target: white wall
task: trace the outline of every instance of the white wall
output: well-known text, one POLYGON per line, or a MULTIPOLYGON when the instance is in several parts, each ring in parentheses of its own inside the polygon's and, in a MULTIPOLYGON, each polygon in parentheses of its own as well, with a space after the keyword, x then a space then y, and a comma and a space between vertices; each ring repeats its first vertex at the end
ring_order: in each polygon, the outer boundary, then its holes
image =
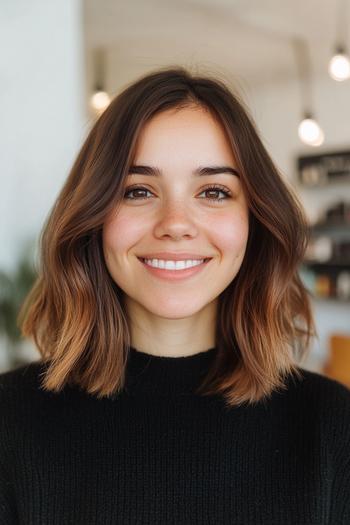
POLYGON ((84 100, 85 92, 83 69, 83 50, 81 0, 64 0, 49 2, 45 0, 1 0, 0 33, 1 37, 0 128, 1 162, 0 223, 0 268, 11 270, 23 244, 29 236, 37 237, 48 212, 67 174, 85 132, 84 100))
MULTIPOLYGON (((13 272, 17 260, 30 238, 36 241, 50 209, 66 177, 84 136, 88 130, 87 118, 85 114, 85 83, 83 67, 83 37, 81 0, 1 0, 0 33, 0 69, 1 73, 0 90, 0 149, 1 161, 0 184, 0 269, 7 272, 13 272)), ((0 370, 6 370, 10 362, 6 340, 0 336, 0 370)), ((37 351, 30 342, 25 342, 22 353, 29 359, 39 357, 37 351)))

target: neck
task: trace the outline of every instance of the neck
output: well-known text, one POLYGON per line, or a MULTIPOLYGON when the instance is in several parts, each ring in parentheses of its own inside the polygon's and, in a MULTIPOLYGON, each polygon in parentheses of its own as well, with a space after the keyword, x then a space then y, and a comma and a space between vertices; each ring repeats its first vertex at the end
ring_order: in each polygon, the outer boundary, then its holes
POLYGON ((195 389, 200 385, 201 381, 207 373, 216 353, 216 348, 214 347, 202 352, 190 355, 179 357, 174 357, 154 355, 140 351, 133 347, 130 347, 126 370, 125 392, 130 395, 152 395, 161 396, 184 395, 194 393, 195 389))

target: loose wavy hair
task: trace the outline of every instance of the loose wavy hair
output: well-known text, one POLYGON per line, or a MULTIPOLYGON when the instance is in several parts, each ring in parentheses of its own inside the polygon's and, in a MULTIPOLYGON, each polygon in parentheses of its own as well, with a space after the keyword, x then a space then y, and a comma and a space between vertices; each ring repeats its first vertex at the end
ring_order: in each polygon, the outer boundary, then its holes
POLYGON ((131 340, 122 291, 110 276, 104 259, 102 245, 102 229, 106 218, 123 200, 127 174, 132 163, 137 139, 145 123, 155 115, 165 110, 196 106, 210 111, 222 124, 232 148, 249 208, 249 232, 245 255, 238 273, 228 287, 220 294, 215 335, 217 353, 208 373, 196 391, 200 395, 222 395, 229 407, 265 401, 275 389, 286 389, 285 381, 290 374, 301 376, 299 361, 307 355, 312 335, 317 337, 308 291, 301 282, 298 272, 308 241, 308 225, 304 210, 293 190, 284 180, 267 152, 245 105, 225 82, 210 75, 195 75, 181 66, 158 69, 129 84, 115 98, 93 125, 51 210, 41 232, 37 280, 22 304, 17 321, 24 337, 32 337, 46 366, 41 375, 41 389, 58 393, 66 384, 75 385, 98 398, 114 396, 124 389, 127 359, 131 340))

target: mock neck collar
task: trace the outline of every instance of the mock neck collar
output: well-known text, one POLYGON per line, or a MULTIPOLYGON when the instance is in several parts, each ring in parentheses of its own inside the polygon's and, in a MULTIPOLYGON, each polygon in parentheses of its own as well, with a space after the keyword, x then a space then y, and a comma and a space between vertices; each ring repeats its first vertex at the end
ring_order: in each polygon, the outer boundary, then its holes
POLYGON ((188 356, 178 357, 173 357, 153 355, 138 350, 130 346, 126 368, 125 383, 126 393, 132 395, 153 395, 166 396, 191 394, 197 388, 208 371, 211 364, 217 351, 216 347, 194 354, 188 356))

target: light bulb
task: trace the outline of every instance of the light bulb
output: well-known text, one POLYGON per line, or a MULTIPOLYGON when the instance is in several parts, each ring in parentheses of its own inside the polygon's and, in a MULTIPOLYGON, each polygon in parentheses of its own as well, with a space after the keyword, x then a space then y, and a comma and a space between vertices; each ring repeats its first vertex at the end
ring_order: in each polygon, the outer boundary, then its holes
POLYGON ((101 91, 97 91, 92 95, 91 100, 91 104, 93 108, 99 112, 103 111, 107 108, 110 103, 110 98, 107 92, 100 90, 101 91))
POLYGON ((339 81, 344 81, 350 77, 350 64, 349 57, 344 53, 340 53, 333 56, 329 64, 328 71, 330 75, 334 80, 339 81))
POLYGON ((305 118, 299 125, 298 130, 298 134, 301 141, 309 145, 315 146, 319 146, 323 143, 324 139, 324 134, 322 130, 316 121, 311 118, 305 118))

